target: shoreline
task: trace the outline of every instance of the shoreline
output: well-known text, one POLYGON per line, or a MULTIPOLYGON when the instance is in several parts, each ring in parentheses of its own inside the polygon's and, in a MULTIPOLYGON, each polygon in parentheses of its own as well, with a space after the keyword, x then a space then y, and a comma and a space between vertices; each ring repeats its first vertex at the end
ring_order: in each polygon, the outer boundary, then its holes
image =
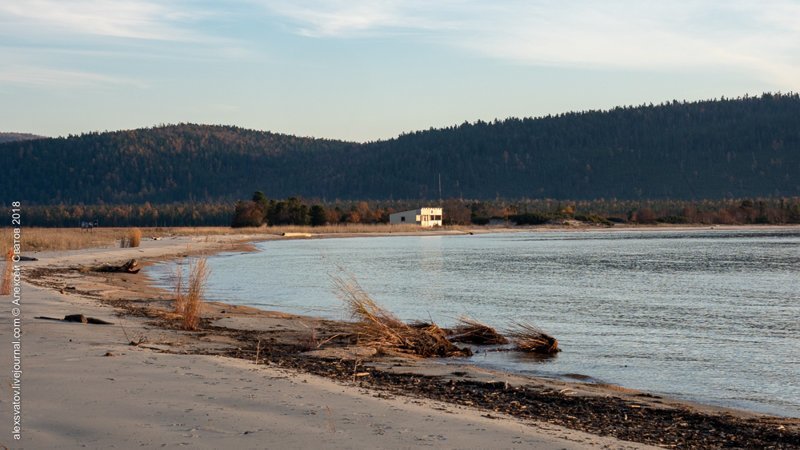
MULTIPOLYGON (((288 239, 258 235, 246 239, 231 234, 223 238, 177 239, 178 242, 146 241, 151 249, 100 249, 72 252, 29 265, 35 282, 50 289, 58 289, 70 297, 82 297, 124 312, 121 317, 143 319, 152 327, 181 337, 179 345, 148 344, 135 347, 168 354, 175 353, 226 355, 253 362, 261 357, 269 364, 299 373, 310 373, 378 392, 377 396, 426 398, 464 407, 476 407, 494 421, 503 414, 502 421, 537 420, 597 435, 609 435, 646 444, 667 445, 667 440, 692 449, 700 438, 707 444, 732 443, 743 430, 753 439, 782 439, 780 435, 788 433, 789 445, 800 445, 800 419, 779 417, 670 399, 614 385, 574 382, 516 375, 480 368, 469 363, 441 364, 436 362, 403 358, 376 358, 350 346, 334 346, 307 353, 300 352, 298 343, 308 338, 310 328, 318 340, 341 331, 344 323, 212 302, 204 315, 210 318, 201 333, 183 332, 174 329, 164 311, 169 309, 168 294, 134 275, 104 276, 89 275, 73 269, 82 264, 96 264, 102 257, 104 263, 119 262, 139 253, 146 261, 168 261, 191 253, 247 250, 247 243, 267 239, 288 239), (694 428, 671 434, 659 429, 667 428, 675 413, 695 421, 694 428), (645 412, 649 422, 660 416, 662 424, 643 433, 643 424, 619 428, 645 412), (536 410, 517 401, 516 397, 528 399, 537 405, 536 410), (270 344, 264 344, 264 353, 259 355, 264 335, 270 335, 270 344), (194 242, 195 248, 184 250, 183 245, 194 242), (704 433, 704 426, 717 433, 704 433), (500 402, 502 395, 512 395, 500 402)), ((323 238, 346 237, 337 233, 323 238)))
MULTIPOLYGON (((661 389, 636 382, 642 378, 625 382, 608 375, 599 377, 590 371, 564 369, 560 372, 552 371, 522 371, 526 376, 563 381, 576 381, 593 384, 622 386, 694 404, 764 415, 789 418, 800 418, 800 414, 795 406, 785 403, 748 402, 742 401, 738 402, 721 397, 693 393, 687 394, 685 390, 672 390, 669 385, 661 389)), ((532 227, 511 229, 496 227, 480 231, 471 230, 477 234, 516 233, 528 233, 532 236, 542 233, 559 232, 592 232, 619 233, 639 232, 643 233, 656 232, 685 232, 690 233, 700 231, 719 232, 800 232, 800 225, 775 226, 771 225, 744 225, 707 227, 694 225, 690 226, 679 226, 670 225, 653 227, 647 226, 619 228, 580 229, 559 227, 532 227)), ((224 294, 216 297, 223 303, 258 308, 267 311, 274 309, 290 314, 309 315, 327 320, 342 320, 341 311, 327 305, 316 311, 311 308, 304 308, 297 306, 281 306, 273 300, 265 304, 250 302, 250 298, 240 296, 232 300, 223 300, 224 294)), ((447 232, 441 233, 424 231, 417 233, 408 232, 394 233, 323 234, 311 236, 286 236, 278 240, 315 239, 331 239, 355 237, 425 236, 438 235, 453 236, 466 234, 457 232, 447 232)), ((520 373, 517 367, 508 367, 501 363, 491 364, 483 363, 477 361, 465 361, 460 364, 471 364, 489 370, 516 373, 520 373)), ((453 325, 445 319, 437 319, 437 324, 442 326, 453 325)), ((409 320, 415 320, 414 316, 405 318, 409 320)))
MULTIPOLYGON (((489 371, 506 373, 541 380, 550 380, 570 383, 571 382, 607 387, 614 389, 636 391, 668 398, 675 401, 713 409, 735 411, 745 414, 759 415, 792 419, 800 419, 798 413, 787 412, 769 404, 762 404, 762 409, 740 405, 722 403, 673 392, 649 390, 645 387, 626 384, 617 384, 607 378, 597 378, 595 374, 582 372, 574 373, 567 371, 559 373, 523 373, 497 365, 485 364, 475 361, 469 361, 467 356, 462 362, 455 358, 451 361, 431 360, 432 364, 446 364, 454 367, 471 366, 489 371)), ((525 228, 509 229, 497 227, 474 234, 522 233, 579 232, 594 231, 611 233, 636 231, 643 232, 659 231, 675 232, 717 231, 721 232, 740 231, 800 231, 800 226, 776 226, 768 225, 736 226, 720 227, 685 226, 643 227, 602 229, 546 228, 525 228)), ((367 237, 434 236, 455 236, 467 234, 458 232, 445 232, 441 233, 426 231, 422 232, 381 233, 325 234, 309 236, 285 236, 270 240, 329 239, 367 237)), ((276 309, 282 313, 304 317, 310 317, 316 320, 337 321, 342 314, 308 312, 295 308, 294 310, 276 309)), ((276 305, 259 305, 245 302, 237 303, 221 300, 215 300, 221 304, 237 307, 253 308, 266 312, 274 312, 273 307, 280 308, 276 305)), ((165 258, 162 262, 169 262, 171 258, 165 258)))

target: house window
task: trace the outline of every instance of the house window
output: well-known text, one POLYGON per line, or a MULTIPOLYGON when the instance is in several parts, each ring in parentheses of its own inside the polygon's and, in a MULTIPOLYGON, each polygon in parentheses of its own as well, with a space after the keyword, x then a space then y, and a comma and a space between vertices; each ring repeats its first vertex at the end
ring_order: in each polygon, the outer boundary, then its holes
POLYGON ((405 216, 401 216, 400 220, 401 222, 405 222, 406 220, 405 216))

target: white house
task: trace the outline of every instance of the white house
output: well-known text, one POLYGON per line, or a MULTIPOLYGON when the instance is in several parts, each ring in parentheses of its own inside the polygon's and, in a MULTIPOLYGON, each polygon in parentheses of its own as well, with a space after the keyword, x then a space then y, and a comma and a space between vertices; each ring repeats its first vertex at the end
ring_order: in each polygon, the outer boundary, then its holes
POLYGON ((424 227, 442 226, 442 208, 430 207, 424 207, 418 209, 394 213, 390 215, 390 224, 415 224, 424 227))

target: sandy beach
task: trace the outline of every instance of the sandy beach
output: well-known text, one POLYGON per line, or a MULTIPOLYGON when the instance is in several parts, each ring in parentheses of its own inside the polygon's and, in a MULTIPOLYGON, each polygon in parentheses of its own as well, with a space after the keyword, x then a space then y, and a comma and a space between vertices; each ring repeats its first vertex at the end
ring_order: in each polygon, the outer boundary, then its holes
MULTIPOLYGON (((145 239, 140 248, 109 248, 29 254, 39 261, 23 262, 22 306, 21 441, 13 440, 10 384, 2 384, 2 422, 8 424, 0 443, 9 448, 138 448, 143 447, 244 448, 649 448, 653 445, 684 448, 752 447, 795 448, 800 444, 800 420, 771 417, 681 402, 615 386, 536 379, 475 368, 406 358, 373 356, 368 350, 333 346, 307 353, 297 350, 313 328, 323 338, 347 325, 318 319, 214 303, 206 306, 201 331, 185 332, 169 322, 170 294, 152 287, 144 275, 95 273, 87 268, 134 258, 144 263, 199 253, 245 248, 250 239, 280 239, 274 236, 221 236, 145 239), (61 318, 69 314, 81 314, 113 323, 100 325, 44 320, 35 317, 61 318), (541 406, 528 409, 525 400, 541 406)), ((11 361, 12 322, 11 307, 0 310, 3 361, 11 361)))

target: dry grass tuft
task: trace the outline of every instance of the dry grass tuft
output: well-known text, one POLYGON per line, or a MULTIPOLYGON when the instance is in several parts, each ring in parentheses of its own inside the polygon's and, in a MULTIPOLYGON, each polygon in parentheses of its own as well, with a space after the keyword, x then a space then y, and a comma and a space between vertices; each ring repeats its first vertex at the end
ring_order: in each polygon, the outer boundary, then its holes
POLYGON ((175 312, 180 316, 184 330, 197 330, 199 325, 200 318, 203 307, 203 298, 210 271, 208 267, 206 258, 200 258, 190 263, 188 269, 188 276, 186 280, 186 286, 184 290, 184 277, 180 267, 176 279, 176 289, 175 312))
POLYGON ((357 320, 356 331, 361 344, 375 347, 381 351, 389 350, 426 357, 470 356, 471 352, 467 349, 460 349, 447 340, 445 332, 434 324, 417 324, 413 326, 403 322, 387 310, 378 305, 363 289, 353 277, 345 278, 333 276, 332 280, 337 296, 347 304, 353 318, 357 320))
POLYGON ((493 328, 474 319, 464 316, 458 319, 458 325, 452 329, 449 339, 452 342, 466 343, 476 345, 499 345, 508 344, 508 339, 502 335, 493 328))
POLYGON ((514 342, 516 349, 525 352, 545 354, 554 354, 560 351, 557 339, 549 335, 542 330, 535 326, 524 322, 515 322, 507 333, 514 342))
POLYGON ((141 243, 142 231, 138 228, 133 228, 129 231, 128 235, 129 247, 139 247, 141 243))
POLYGON ((2 279, 0 283, 0 295, 10 295, 12 292, 13 263, 12 259, 14 254, 12 249, 8 249, 5 255, 5 267, 3 273, 2 279))
POLYGON ((138 228, 130 228, 127 232, 120 240, 120 248, 130 248, 139 247, 141 243, 142 231, 138 228))

